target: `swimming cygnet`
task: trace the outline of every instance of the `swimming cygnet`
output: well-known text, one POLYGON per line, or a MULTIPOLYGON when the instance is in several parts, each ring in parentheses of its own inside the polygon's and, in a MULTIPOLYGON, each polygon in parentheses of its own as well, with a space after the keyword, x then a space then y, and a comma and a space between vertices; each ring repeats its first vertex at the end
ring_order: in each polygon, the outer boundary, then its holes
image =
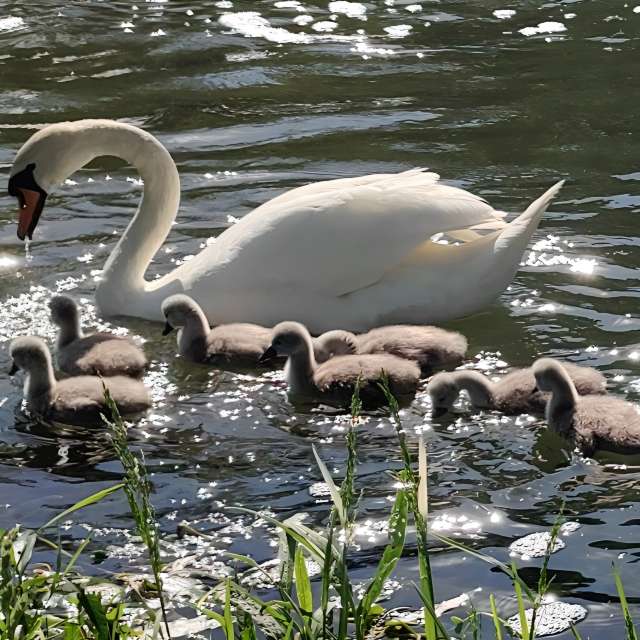
POLYGON ((534 363, 533 369, 538 388, 551 394, 547 403, 545 415, 550 429, 571 440, 587 455, 593 455, 598 449, 622 453, 640 453, 640 415, 638 407, 624 400, 607 395, 603 396, 593 395, 580 396, 564 364, 550 358, 542 358, 534 363))
POLYGON ((20 368, 25 372, 24 396, 30 413, 46 421, 81 426, 98 426, 102 424, 101 412, 109 417, 110 412, 104 400, 103 382, 110 392, 112 397, 122 416, 131 416, 145 412, 151 405, 151 400, 145 386, 139 381, 123 376, 101 378, 97 376, 75 376, 59 381, 55 379, 50 352, 44 341, 37 337, 27 336, 14 339, 10 346, 10 354, 13 360, 12 375, 20 368))
MULTIPOLYGON (((450 410, 462 390, 466 390, 473 406, 480 409, 496 409, 504 413, 513 415, 524 413, 543 415, 545 410, 548 396, 537 388, 532 367, 512 371, 495 383, 478 371, 466 370, 437 373, 426 386, 431 399, 433 417, 438 417, 450 410)), ((570 363, 565 363, 566 370, 572 379, 578 393, 582 395, 591 394, 604 394, 606 390, 606 379, 597 371, 591 368, 578 366, 570 363)))
POLYGON ((59 327, 56 358, 59 370, 70 375, 100 375, 105 376, 124 375, 138 378, 142 376, 147 365, 147 360, 142 350, 129 339, 104 332, 84 335, 81 326, 80 315, 77 305, 73 299, 67 296, 58 295, 53 297, 49 304, 52 322, 59 327))
POLYGON ((357 335, 341 330, 327 332, 315 339, 314 344, 319 363, 335 355, 354 353, 363 354, 381 354, 386 353, 417 362, 425 375, 438 368, 446 366, 457 366, 463 361, 468 345, 467 340, 462 334, 431 326, 411 325, 391 325, 373 329, 366 333, 357 335))
POLYGON ((377 355, 349 355, 337 356, 318 366, 314 355, 312 338, 304 325, 296 322, 284 322, 274 327, 271 345, 262 357, 284 356, 288 358, 285 373, 288 385, 288 394, 291 400, 318 402, 340 407, 349 406, 356 384, 360 379, 360 397, 365 408, 373 408, 385 405, 386 399, 378 384, 385 374, 388 379, 390 391, 401 404, 407 404, 414 396, 419 382, 420 370, 416 363, 387 354, 377 355))
POLYGON ((189 296, 182 294, 176 294, 165 299, 162 305, 162 311, 166 321, 163 335, 168 335, 174 328, 179 330, 177 338, 178 350, 181 356, 193 362, 210 364, 216 366, 256 367, 265 364, 270 365, 281 364, 281 361, 260 362, 261 357, 271 344, 272 330, 258 325, 246 323, 236 323, 221 325, 211 329, 204 313, 198 304, 189 296))

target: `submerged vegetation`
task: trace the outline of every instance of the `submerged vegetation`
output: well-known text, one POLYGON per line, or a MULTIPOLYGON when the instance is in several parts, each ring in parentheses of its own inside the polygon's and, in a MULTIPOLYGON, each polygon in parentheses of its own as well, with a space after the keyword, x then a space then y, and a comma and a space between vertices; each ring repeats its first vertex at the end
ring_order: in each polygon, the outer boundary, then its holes
MULTIPOLYGON (((507 564, 428 529, 427 451, 422 438, 419 443, 417 473, 407 444, 397 404, 384 380, 382 386, 397 433, 403 464, 396 478, 396 495, 388 522, 388 540, 372 576, 365 585, 353 581, 351 555, 359 498, 357 488, 357 436, 361 407, 357 390, 353 398, 350 424, 346 434, 347 460, 342 482, 338 485, 314 447, 313 452, 333 503, 324 532, 309 528, 296 516, 281 521, 266 513, 228 506, 229 510, 265 520, 279 531, 278 565, 274 573, 247 556, 227 553, 231 576, 218 583, 175 599, 163 586, 172 571, 161 562, 161 536, 151 499, 152 486, 144 462, 128 447, 126 426, 107 392, 104 393, 114 419, 106 421, 115 453, 124 467, 124 481, 78 502, 35 531, 16 528, 0 531, 0 639, 33 638, 87 639, 206 637, 246 640, 261 638, 312 640, 373 640, 389 636, 431 640, 491 638, 497 640, 513 637, 531 640, 558 630, 547 619, 560 605, 547 599, 552 580, 549 565, 563 522, 559 517, 548 535, 537 583, 533 589, 519 574, 515 563, 507 564), (123 489, 139 536, 147 552, 151 574, 134 576, 88 576, 76 571, 77 563, 87 552, 91 533, 70 553, 48 535, 64 518, 123 489), (504 573, 512 581, 515 615, 505 619, 492 594, 488 611, 478 611, 467 594, 439 603, 430 561, 429 539, 446 547, 458 549, 504 573), (408 552, 417 555, 419 580, 415 585, 416 603, 423 610, 385 609, 378 601, 400 558, 408 552), (272 599, 261 599, 248 585, 241 568, 260 576, 271 587, 272 599), (41 549, 55 552, 55 566, 37 561, 34 555, 41 549), (408 532, 415 536, 415 550, 406 544, 408 532), (462 615, 446 616, 451 610, 465 611, 462 615)), ((638 640, 621 579, 614 568, 614 577, 628 640, 638 640)), ((587 613, 577 605, 565 605, 576 623, 587 613)), ((571 622, 565 626, 576 640, 582 639, 579 630, 571 622)), ((183 532, 204 537, 207 535, 185 526, 183 532)))

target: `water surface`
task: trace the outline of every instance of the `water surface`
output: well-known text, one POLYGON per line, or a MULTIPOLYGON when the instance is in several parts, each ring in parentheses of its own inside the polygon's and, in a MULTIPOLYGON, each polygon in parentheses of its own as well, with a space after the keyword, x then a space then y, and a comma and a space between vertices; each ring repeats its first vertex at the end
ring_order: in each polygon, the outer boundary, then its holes
MULTIPOLYGON (((183 194, 178 222, 151 266, 150 276, 167 272, 255 206, 293 187, 317 180, 426 167, 490 200, 497 208, 517 213, 560 177, 568 183, 544 219, 513 285, 483 314, 450 324, 469 336, 473 366, 491 370, 526 364, 540 354, 559 355, 597 367, 607 375, 611 389, 636 401, 640 388, 639 247, 636 216, 640 212, 637 107, 640 97, 637 70, 640 9, 623 2, 547 2, 381 1, 328 6, 328 2, 123 2, 1 3, 0 13, 0 185, 5 185, 14 153, 37 127, 51 122, 88 117, 115 118, 144 127, 164 142, 180 167, 183 194)), ((513 539, 550 527, 564 501, 567 515, 582 525, 552 559, 554 596, 587 607, 589 615, 579 628, 584 638, 623 637, 610 562, 618 563, 633 607, 640 601, 635 565, 639 555, 640 473, 637 460, 584 460, 545 433, 542 422, 467 412, 433 424, 423 395, 404 415, 412 449, 423 432, 430 450, 431 516, 434 526, 504 560, 513 539)), ((119 324, 142 339, 153 364, 150 376, 157 399, 152 417, 131 434, 153 473, 155 501, 163 529, 170 534, 183 519, 216 533, 217 541, 198 562, 215 576, 223 573, 214 550, 250 551, 259 562, 273 557, 274 532, 220 512, 221 504, 238 503, 285 517, 303 511, 312 525, 326 523, 328 505, 308 491, 320 478, 310 450, 313 442, 339 476, 344 467, 344 419, 332 415, 295 413, 285 400, 280 376, 255 377, 205 371, 174 360, 175 345, 152 323, 130 320, 119 324)), ((77 174, 52 195, 28 255, 16 237, 14 200, 0 195, 0 341, 0 368, 9 368, 5 342, 19 333, 35 332, 52 339, 45 303, 54 291, 68 291, 85 301, 88 324, 99 324, 90 307, 95 276, 132 215, 142 189, 133 170, 114 159, 101 159, 77 174)), ((117 481, 121 472, 105 441, 79 433, 69 437, 32 427, 19 416, 20 381, 0 375, 0 526, 37 526, 83 496, 117 481)), ((388 516, 400 452, 389 420, 374 417, 359 429, 361 503, 356 576, 368 577, 386 539, 378 524, 388 516)), ((439 600, 479 586, 472 599, 483 609, 493 591, 505 616, 516 612, 507 580, 483 564, 450 550, 437 549, 432 557, 439 600)), ((100 528, 93 549, 109 549, 87 570, 121 569, 139 561, 123 548, 131 524, 123 496, 117 495, 68 522, 61 533, 68 541, 85 537, 87 525, 100 528)), ((417 606, 415 545, 411 541, 395 578, 388 605, 417 606)), ((534 581, 540 560, 523 560, 524 576, 534 581)), ((194 552, 188 544, 174 553, 194 552)))

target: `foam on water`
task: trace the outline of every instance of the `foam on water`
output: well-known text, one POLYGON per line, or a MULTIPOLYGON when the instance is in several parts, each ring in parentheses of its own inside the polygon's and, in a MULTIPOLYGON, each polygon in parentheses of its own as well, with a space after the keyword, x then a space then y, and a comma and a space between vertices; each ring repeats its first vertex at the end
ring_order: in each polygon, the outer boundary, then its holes
POLYGON ((219 19, 219 23, 224 27, 229 29, 246 37, 264 38, 269 41, 281 44, 286 43, 307 43, 312 40, 308 35, 301 33, 294 33, 281 27, 273 27, 267 19, 262 17, 260 13, 252 11, 247 12, 231 13, 222 14, 219 19))
POLYGON ((329 2, 328 8, 331 13, 342 14, 348 17, 366 19, 367 8, 364 4, 357 2, 352 2, 341 0, 337 0, 329 2))
POLYGON ((561 33, 567 31, 567 27, 563 23, 554 21, 541 22, 536 26, 523 27, 517 31, 523 35, 528 36, 543 34, 561 33))
POLYGON ((26 28, 25 22, 22 17, 8 16, 0 19, 0 32, 17 31, 26 28))

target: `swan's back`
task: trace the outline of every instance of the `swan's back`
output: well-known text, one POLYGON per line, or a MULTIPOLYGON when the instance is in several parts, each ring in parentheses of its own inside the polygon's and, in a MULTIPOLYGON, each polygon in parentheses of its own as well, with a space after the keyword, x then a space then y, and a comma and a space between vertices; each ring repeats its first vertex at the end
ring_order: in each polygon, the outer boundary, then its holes
POLYGON ((75 376, 86 375, 97 375, 108 376, 123 375, 138 378, 142 376, 147 365, 147 360, 142 350, 129 339, 106 333, 96 333, 78 339, 59 349, 57 355, 58 368, 66 374, 75 376))
POLYGON ((360 353, 373 354, 387 353, 410 360, 416 361, 424 372, 445 365, 450 365, 454 366, 460 364, 464 358, 468 344, 466 339, 462 334, 431 326, 407 325, 392 325, 373 329, 358 337, 358 349, 360 353))
POLYGON ((151 405, 151 399, 145 386, 140 382, 124 376, 118 376, 101 379, 95 376, 78 376, 59 381, 56 385, 54 398, 50 408, 49 418, 58 422, 82 426, 93 426, 100 425, 102 421, 100 414, 109 415, 104 399, 103 380, 109 391, 122 416, 130 416, 142 413, 149 409, 151 405))

